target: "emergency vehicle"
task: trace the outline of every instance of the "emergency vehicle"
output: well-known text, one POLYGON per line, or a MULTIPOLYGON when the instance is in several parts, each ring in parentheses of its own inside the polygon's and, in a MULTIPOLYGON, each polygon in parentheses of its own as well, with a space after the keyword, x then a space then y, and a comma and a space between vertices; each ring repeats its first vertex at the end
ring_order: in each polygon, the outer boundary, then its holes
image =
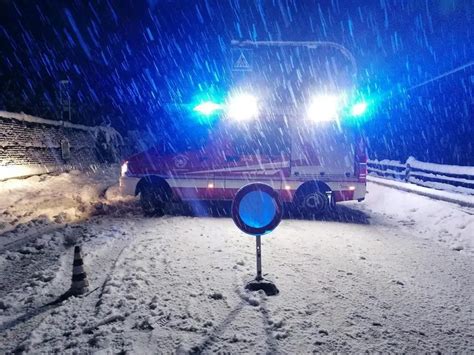
POLYGON ((232 200, 239 189, 248 183, 259 182, 268 184, 278 192, 282 201, 298 209, 320 214, 338 202, 354 200, 363 201, 366 191, 367 157, 363 139, 352 127, 344 122, 346 116, 359 116, 365 109, 365 103, 350 103, 347 92, 348 84, 334 79, 342 76, 338 69, 326 70, 326 75, 316 75, 316 69, 325 63, 314 63, 314 57, 302 59, 305 55, 304 50, 314 50, 307 42, 274 43, 270 42, 237 42, 237 53, 233 62, 242 69, 227 96, 223 102, 203 101, 193 107, 194 114, 199 114, 216 120, 203 145, 177 150, 165 141, 148 150, 130 157, 122 163, 120 187, 123 194, 138 195, 145 213, 163 214, 167 203, 175 201, 232 200), (289 62, 288 70, 281 70, 289 62))

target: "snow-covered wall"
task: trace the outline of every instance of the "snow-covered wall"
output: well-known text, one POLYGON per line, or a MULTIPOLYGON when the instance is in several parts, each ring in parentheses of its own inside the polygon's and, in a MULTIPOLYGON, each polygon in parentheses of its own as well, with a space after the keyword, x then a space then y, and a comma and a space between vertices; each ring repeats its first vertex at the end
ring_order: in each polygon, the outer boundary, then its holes
POLYGON ((123 145, 121 137, 112 127, 90 127, 58 121, 53 121, 23 114, 0 111, 0 180, 74 168, 81 169, 102 163, 116 163, 119 159, 119 148, 123 145))

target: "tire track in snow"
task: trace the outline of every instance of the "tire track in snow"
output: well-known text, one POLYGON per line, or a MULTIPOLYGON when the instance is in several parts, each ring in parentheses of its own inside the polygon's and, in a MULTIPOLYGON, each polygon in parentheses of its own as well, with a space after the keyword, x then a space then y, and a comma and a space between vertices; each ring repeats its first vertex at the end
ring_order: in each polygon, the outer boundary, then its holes
MULTIPOLYGON (((169 315, 158 318, 154 317, 148 321, 145 313, 154 312, 156 305, 152 299, 145 302, 146 292, 140 292, 142 284, 152 289, 154 294, 159 292, 159 283, 153 281, 156 277, 165 276, 172 280, 176 278, 170 270, 170 264, 166 256, 166 247, 159 248, 160 237, 149 238, 147 235, 154 232, 147 229, 148 221, 155 221, 147 218, 144 231, 134 239, 134 243, 123 258, 117 262, 117 267, 123 268, 123 272, 116 274, 111 274, 105 286, 99 312, 103 314, 115 313, 123 314, 119 321, 112 324, 104 323, 99 325, 98 332, 108 331, 112 325, 115 330, 116 336, 112 336, 107 349, 116 352, 130 351, 137 352, 150 351, 154 348, 151 344, 154 339, 150 331, 161 327, 169 321, 169 315), (156 273, 158 265, 162 265, 164 271, 161 275, 156 273), (126 311, 129 306, 135 310, 132 314, 126 311), (148 312, 143 312, 142 307, 150 307, 148 312), (135 339, 133 343, 127 339, 135 339), (122 304, 125 311, 121 312, 122 304), (157 252, 153 253, 156 248, 157 252)), ((166 222, 166 218, 159 220, 158 226, 166 222)), ((169 346, 172 346, 172 338, 169 346)))
MULTIPOLYGON (((104 283, 107 278, 113 271, 115 265, 126 247, 133 241, 133 237, 129 237, 118 240, 125 245, 118 247, 118 252, 116 245, 112 246, 105 244, 103 249, 97 254, 97 250, 94 250, 95 255, 93 260, 90 259, 90 255, 83 256, 85 260, 91 291, 83 297, 73 297, 53 307, 45 307, 43 311, 34 310, 32 313, 33 317, 28 318, 26 322, 22 322, 10 329, 10 334, 18 334, 24 336, 16 337, 17 341, 9 341, 7 351, 11 351, 15 349, 26 351, 30 351, 37 345, 38 337, 35 332, 39 331, 42 327, 46 327, 45 334, 48 334, 48 328, 47 323, 52 321, 53 327, 57 327, 54 320, 57 315, 65 312, 71 314, 71 319, 84 318, 94 318, 95 305, 99 299, 98 293, 94 291, 104 283), (90 271, 96 268, 99 263, 104 268, 105 264, 112 265, 109 272, 96 274, 90 271), (37 314, 41 314, 41 318, 36 318, 37 314)), ((41 340, 41 344, 45 344, 54 340, 61 341, 62 333, 58 338, 58 334, 53 335, 55 336, 41 340)), ((86 252, 88 244, 86 242, 85 247, 86 252)), ((117 239, 112 242, 117 243, 117 239)))
MULTIPOLYGON (((4 243, 0 246, 0 253, 3 253, 12 249, 18 248, 30 242, 44 234, 52 233, 58 231, 67 227, 67 224, 55 225, 49 224, 43 227, 37 227, 24 234, 24 236, 20 238, 14 238, 12 241, 4 243)), ((10 231, 3 234, 0 238, 9 238, 9 234, 14 235, 14 231, 10 231)))
MULTIPOLYGON (((207 265, 209 257, 204 256, 220 251, 210 239, 211 250, 206 249, 207 242, 199 250, 199 243, 195 246, 194 235, 189 235, 189 239, 184 238, 180 243, 174 241, 172 235, 183 233, 180 226, 180 218, 174 218, 169 226, 160 224, 160 237, 149 239, 140 239, 130 256, 134 261, 127 265, 127 274, 122 276, 133 275, 141 264, 140 260, 145 256, 153 255, 155 259, 162 260, 158 269, 147 259, 143 259, 145 269, 150 270, 148 277, 150 282, 142 292, 140 288, 131 291, 132 303, 139 307, 124 322, 120 322, 114 326, 120 329, 120 335, 113 340, 115 350, 119 350, 120 338, 127 334, 127 338, 133 338, 134 351, 151 351, 157 347, 167 351, 192 351, 199 352, 204 342, 206 350, 215 344, 214 340, 196 341, 203 334, 208 334, 206 326, 210 321, 221 324, 223 310, 218 311, 219 317, 213 313, 224 306, 230 308, 226 297, 213 299, 214 294, 209 292, 221 283, 219 273, 207 273, 206 281, 198 274, 191 273, 192 278, 183 279, 179 276, 188 271, 187 266, 192 265, 195 271, 204 270, 207 265), (169 321, 164 324, 156 324, 156 315, 149 315, 150 311, 140 305, 147 304, 147 293, 155 294, 158 308, 153 308, 152 313, 166 308, 169 312, 169 321), (134 329, 137 325, 146 327, 141 332, 134 329), (149 321, 153 324, 151 329, 147 332, 149 321), (154 253, 154 249, 160 250, 160 255, 154 253), (173 294, 166 293, 171 289, 173 294), (188 254, 190 250, 194 250, 192 254, 188 254), (163 290, 160 285, 166 285, 163 290), (147 323, 140 323, 143 319, 147 323)), ((116 296, 126 294, 128 281, 123 280, 116 296)), ((220 339, 224 344, 228 344, 234 351, 236 345, 232 338, 220 339)), ((236 328, 240 331, 248 326, 245 322, 236 328)), ((253 306, 247 308, 252 314, 256 314, 254 310, 258 309, 253 306)), ((245 339, 241 339, 246 345, 251 344, 245 339)), ((220 329, 218 325, 212 329, 220 329)), ((194 229, 193 233, 200 233, 194 229)), ((220 297, 218 292, 215 297, 220 297)))
POLYGON ((102 298, 104 293, 105 288, 107 284, 110 280, 112 274, 117 267, 117 264, 124 251, 130 244, 127 244, 120 250, 117 256, 113 262, 112 266, 107 274, 106 273, 105 279, 101 286, 100 287, 99 285, 100 291, 98 295, 98 300, 96 304, 95 303, 96 312, 95 310, 95 314, 97 317, 100 311, 100 306, 102 302, 102 298))

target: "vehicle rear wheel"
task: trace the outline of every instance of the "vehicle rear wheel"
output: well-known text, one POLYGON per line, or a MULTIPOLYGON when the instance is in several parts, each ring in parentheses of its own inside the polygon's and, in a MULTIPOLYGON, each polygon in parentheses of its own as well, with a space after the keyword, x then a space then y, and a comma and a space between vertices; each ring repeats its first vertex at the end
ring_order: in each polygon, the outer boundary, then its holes
POLYGON ((170 195, 168 189, 162 184, 157 184, 147 183, 141 187, 140 192, 140 203, 145 215, 150 216, 163 216, 165 213, 166 203, 170 201, 170 195))
POLYGON ((296 191, 294 202, 297 211, 300 213, 315 215, 320 215, 328 211, 333 203, 329 201, 327 193, 316 188, 309 188, 296 191))

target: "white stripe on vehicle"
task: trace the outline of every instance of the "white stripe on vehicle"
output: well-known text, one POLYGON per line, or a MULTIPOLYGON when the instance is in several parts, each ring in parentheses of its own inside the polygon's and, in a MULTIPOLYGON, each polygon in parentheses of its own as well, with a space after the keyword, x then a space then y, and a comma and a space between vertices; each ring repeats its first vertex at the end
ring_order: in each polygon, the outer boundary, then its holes
POLYGON ((186 174, 200 174, 207 173, 228 172, 242 172, 249 171, 257 173, 261 170, 265 170, 266 168, 275 169, 272 171, 276 172, 280 170, 274 170, 276 169, 285 168, 289 167, 289 162, 283 162, 279 163, 270 163, 254 165, 249 165, 233 167, 229 167, 218 169, 205 170, 201 170, 186 172, 186 174))

